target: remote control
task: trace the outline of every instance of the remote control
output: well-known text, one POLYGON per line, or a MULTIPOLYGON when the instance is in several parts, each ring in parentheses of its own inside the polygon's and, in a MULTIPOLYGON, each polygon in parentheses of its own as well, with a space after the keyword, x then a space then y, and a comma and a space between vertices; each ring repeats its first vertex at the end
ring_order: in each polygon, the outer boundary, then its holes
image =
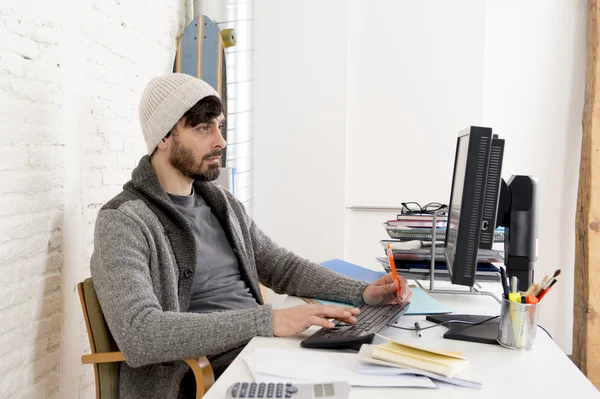
POLYGON ((237 382, 228 387, 226 399, 251 398, 283 398, 306 399, 314 399, 318 398, 329 399, 348 399, 350 391, 350 385, 346 382, 339 382, 311 384, 279 383, 237 382))

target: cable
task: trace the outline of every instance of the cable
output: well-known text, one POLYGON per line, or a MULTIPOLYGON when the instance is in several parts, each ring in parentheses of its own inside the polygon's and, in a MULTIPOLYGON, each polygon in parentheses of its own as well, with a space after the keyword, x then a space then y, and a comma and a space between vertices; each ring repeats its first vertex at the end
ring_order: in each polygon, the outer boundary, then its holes
POLYGON ((540 328, 549 336, 552 341, 553 339, 553 338, 549 332, 542 326, 538 324, 539 329, 540 328))
MULTIPOLYGON (((386 325, 389 327, 410 331, 418 331, 416 330, 422 331, 441 326, 448 324, 456 323, 461 324, 466 324, 474 326, 483 324, 487 322, 495 319, 501 316, 495 316, 476 323, 472 322, 468 322, 460 320, 451 320, 430 326, 418 328, 414 327, 403 327, 390 324, 386 325)), ((538 324, 539 329, 540 328, 553 340, 552 335, 542 326, 538 324)))
POLYGON ((501 316, 495 316, 476 323, 472 322, 468 322, 460 320, 451 320, 441 323, 426 327, 417 328, 413 327, 403 327, 389 324, 386 326, 404 330, 413 331, 417 331, 417 330, 421 331, 453 323, 466 324, 474 326, 479 325, 500 317, 501 316))

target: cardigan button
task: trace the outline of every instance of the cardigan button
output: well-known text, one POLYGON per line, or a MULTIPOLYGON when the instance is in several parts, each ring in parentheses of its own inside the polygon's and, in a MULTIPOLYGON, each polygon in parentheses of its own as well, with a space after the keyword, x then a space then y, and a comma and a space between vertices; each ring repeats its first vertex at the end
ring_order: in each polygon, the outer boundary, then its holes
POLYGON ((192 270, 190 269, 188 269, 184 271, 184 277, 187 278, 191 278, 193 274, 192 270))

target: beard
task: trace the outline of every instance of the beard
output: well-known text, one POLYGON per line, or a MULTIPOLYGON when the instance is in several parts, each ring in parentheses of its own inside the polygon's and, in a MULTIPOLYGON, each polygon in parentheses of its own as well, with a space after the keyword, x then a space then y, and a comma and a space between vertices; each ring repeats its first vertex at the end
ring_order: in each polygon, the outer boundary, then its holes
POLYGON ((169 159, 170 164, 176 169, 180 171, 183 175, 198 181, 212 181, 218 178, 220 174, 220 165, 217 163, 212 163, 206 166, 205 161, 208 159, 222 154, 221 150, 214 150, 204 155, 200 161, 198 162, 192 151, 179 143, 177 139, 173 136, 173 144, 171 153, 169 159))

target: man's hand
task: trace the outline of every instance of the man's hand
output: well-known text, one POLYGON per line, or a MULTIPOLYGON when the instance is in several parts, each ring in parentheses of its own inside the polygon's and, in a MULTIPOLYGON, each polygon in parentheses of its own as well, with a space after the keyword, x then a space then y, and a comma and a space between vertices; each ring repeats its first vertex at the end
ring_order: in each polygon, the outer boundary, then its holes
POLYGON ((313 325, 329 328, 335 327, 328 319, 336 319, 344 322, 350 324, 356 323, 356 317, 361 311, 357 308, 348 308, 332 305, 307 304, 305 305, 283 309, 273 310, 272 314, 273 332, 275 336, 283 337, 296 335, 313 325))
POLYGON ((396 294, 396 288, 398 285, 394 279, 392 273, 387 273, 366 288, 363 293, 363 301, 368 305, 379 305, 396 304, 403 302, 410 301, 412 294, 411 290, 406 279, 398 275, 398 279, 400 283, 400 289, 399 300, 396 294))

